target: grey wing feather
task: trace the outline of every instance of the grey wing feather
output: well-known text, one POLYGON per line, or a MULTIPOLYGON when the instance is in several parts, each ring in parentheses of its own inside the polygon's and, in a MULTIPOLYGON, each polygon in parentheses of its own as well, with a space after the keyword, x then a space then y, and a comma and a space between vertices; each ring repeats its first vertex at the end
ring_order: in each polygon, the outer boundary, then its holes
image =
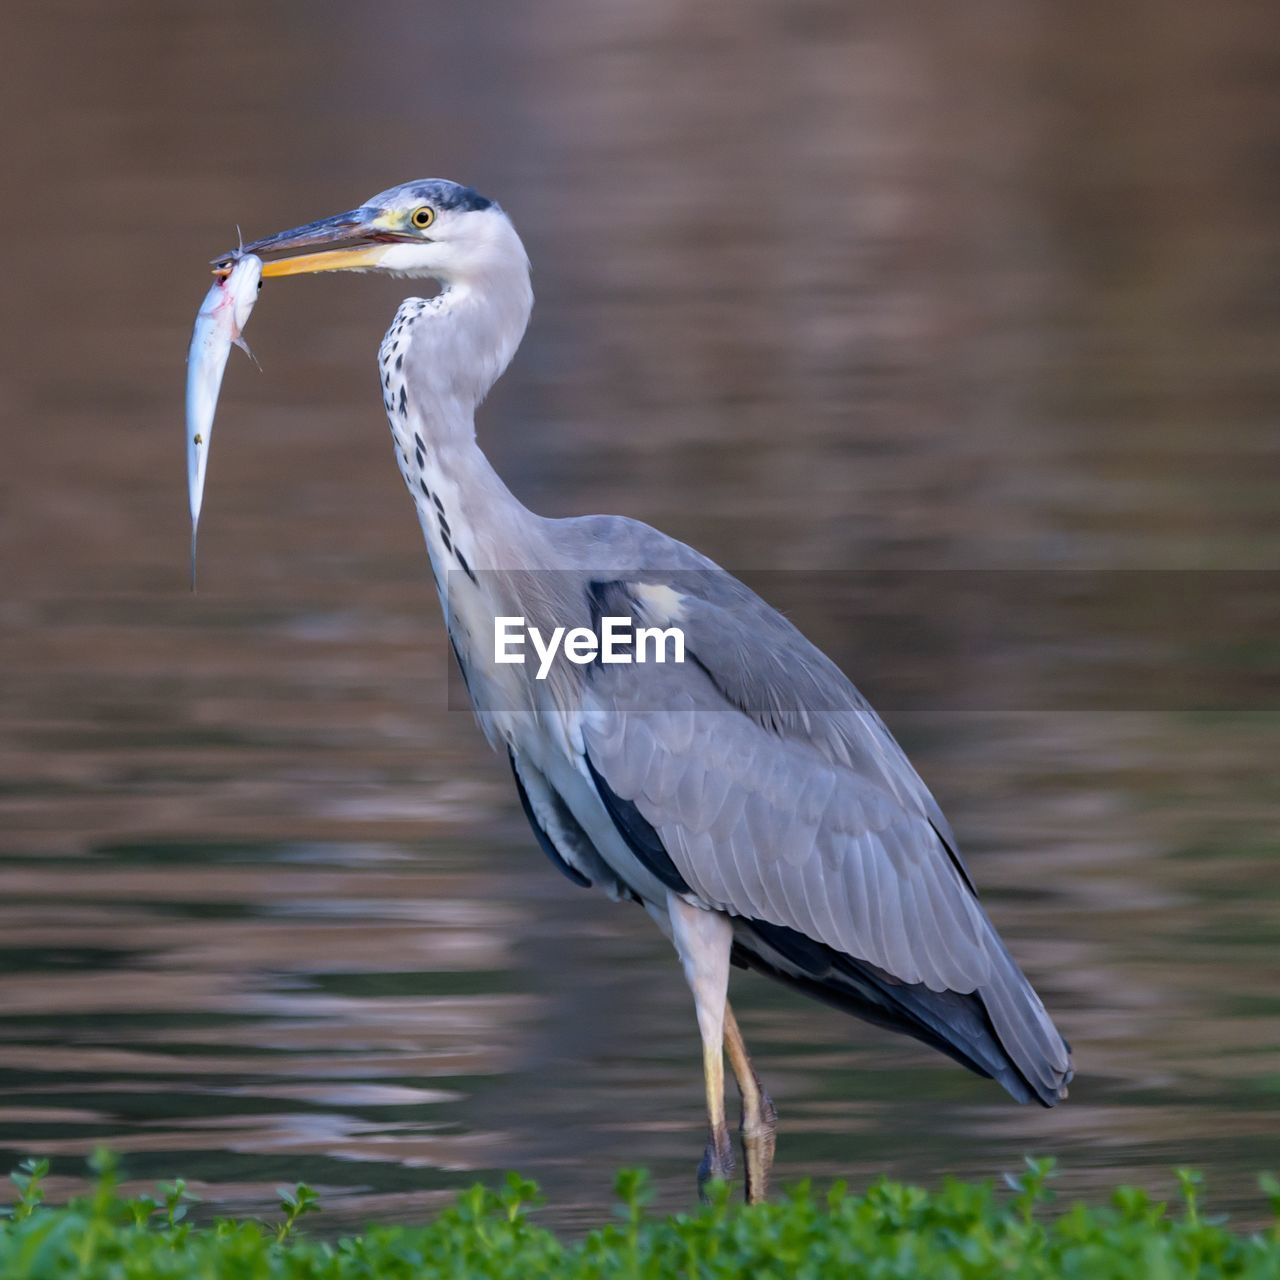
MULTIPOLYGON (((583 722, 589 760, 619 796, 634 803, 662 840, 681 875, 708 905, 791 928, 838 950, 876 964, 906 983, 924 983, 936 990, 972 991, 990 977, 989 927, 979 905, 947 855, 925 814, 908 808, 877 779, 831 761, 806 744, 778 736, 743 715, 726 715, 717 691, 700 675, 699 710, 688 746, 671 750, 668 741, 684 738, 682 710, 644 710, 628 705, 627 692, 642 686, 644 701, 652 705, 656 682, 674 684, 671 674, 647 675, 644 684, 605 679, 593 685, 583 722), (632 717, 643 719, 647 766, 638 770, 629 758, 632 717), (732 849, 741 896, 727 896, 718 861, 732 849), (830 910, 843 893, 856 894, 869 905, 867 914, 830 910), (910 927, 918 900, 938 927, 934 935, 910 927), (728 749, 719 763, 711 765, 712 739, 728 749)), ((692 692, 673 689, 670 702, 693 702, 692 692)))
POLYGON ((596 667, 583 704, 583 740, 594 769, 654 827, 683 879, 706 905, 789 929, 882 971, 894 981, 935 992, 978 993, 1001 1043, 1042 1100, 1058 1096, 1070 1074, 1069 1053, 1032 988, 1008 954, 979 904, 945 817, 891 734, 849 680, 780 615, 729 575, 713 566, 670 573, 644 572, 608 585, 627 599, 632 616, 684 628, 687 660, 683 665, 596 667))
POLYGON ((542 773, 527 760, 513 753, 508 753, 523 810, 543 850, 568 879, 582 886, 599 885, 615 897, 630 896, 628 892, 603 860, 565 802, 542 773))

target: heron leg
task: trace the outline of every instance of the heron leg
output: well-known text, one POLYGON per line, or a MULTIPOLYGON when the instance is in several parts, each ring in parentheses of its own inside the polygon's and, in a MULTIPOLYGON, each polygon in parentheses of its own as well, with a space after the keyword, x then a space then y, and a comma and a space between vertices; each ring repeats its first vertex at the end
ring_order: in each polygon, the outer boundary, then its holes
POLYGON ((740 1129, 745 1168, 745 1195, 748 1204, 763 1203, 767 1198, 769 1179, 776 1148, 776 1110, 752 1063, 731 1007, 725 1004, 725 1045, 742 1101, 740 1129))
POLYGON ((698 1170, 698 1189, 704 1197, 707 1183, 713 1179, 727 1180, 733 1172, 733 1149, 726 1120, 724 1092, 724 1042, 730 950, 732 945, 732 927, 726 915, 692 905, 670 893, 668 903, 673 939, 693 995, 702 1043, 709 1132, 708 1144, 698 1170))

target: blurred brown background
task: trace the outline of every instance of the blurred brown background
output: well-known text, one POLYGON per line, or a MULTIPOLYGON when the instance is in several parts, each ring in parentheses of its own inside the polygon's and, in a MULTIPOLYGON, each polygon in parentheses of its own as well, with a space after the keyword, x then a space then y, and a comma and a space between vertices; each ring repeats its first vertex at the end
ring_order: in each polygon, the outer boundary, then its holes
MULTIPOLYGON (((1276 564, 1280 383, 1280 32, 1270 3, 875 5, 825 1, 189 4, 16 0, 0 12, 4 273, 0 442, 0 1164, 47 1153, 69 1187, 95 1143, 115 1146, 135 1179, 187 1175, 216 1210, 262 1211, 280 1180, 317 1183, 334 1219, 414 1215, 451 1188, 514 1166, 545 1183, 556 1223, 596 1221, 618 1163, 650 1164, 666 1206, 687 1203, 702 1142, 697 1034, 679 970, 642 917, 575 890, 546 867, 468 715, 448 710, 446 648, 418 534, 384 435, 373 354, 405 284, 346 276, 269 284, 248 334, 265 373, 236 356, 227 377, 202 526, 202 592, 188 595, 181 413, 185 350, 208 259, 234 242, 333 212, 409 177, 452 176, 501 200, 530 248, 539 300, 527 343, 482 415, 481 438, 520 497, 549 515, 608 509, 647 519, 738 570, 1269 570, 1276 564)), ((741 978, 744 1024, 782 1111, 782 1176, 994 1174, 1030 1152, 1059 1155, 1072 1192, 1127 1176, 1166 1190, 1174 1163, 1205 1168, 1214 1205, 1251 1213, 1254 1171, 1274 1162, 1280 1075, 1275 697, 1210 715, 1136 704, 1126 684, 1074 712, 1034 647, 1002 667, 1026 711, 905 714, 892 722, 953 819, 993 914, 1078 1050, 1079 1084, 1058 1112, 1027 1111, 930 1053, 741 978)), ((813 592, 792 611, 829 641, 833 617, 858 632, 858 611, 813 592)), ((1226 633, 1216 659, 1225 673, 1275 657, 1226 633)), ((914 631, 899 632, 878 630, 887 663, 914 631)), ((875 652, 853 674, 875 693, 875 652)))

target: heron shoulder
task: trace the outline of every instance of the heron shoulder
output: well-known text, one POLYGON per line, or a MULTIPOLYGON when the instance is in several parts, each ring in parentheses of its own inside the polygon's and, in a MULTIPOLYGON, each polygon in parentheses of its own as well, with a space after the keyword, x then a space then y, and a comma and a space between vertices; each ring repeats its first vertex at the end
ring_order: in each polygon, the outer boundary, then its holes
POLYGON ((725 573, 716 563, 684 543, 639 520, 617 515, 595 514, 546 521, 549 537, 565 561, 597 576, 613 573, 649 574, 698 570, 710 570, 725 573))

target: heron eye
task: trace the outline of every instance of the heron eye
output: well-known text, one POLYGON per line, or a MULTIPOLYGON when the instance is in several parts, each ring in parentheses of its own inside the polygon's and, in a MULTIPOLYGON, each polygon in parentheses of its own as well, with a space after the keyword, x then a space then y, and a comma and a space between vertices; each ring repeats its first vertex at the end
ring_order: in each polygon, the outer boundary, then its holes
POLYGON ((412 212, 411 219, 413 226, 419 229, 425 229, 431 226, 435 220, 436 214, 434 209, 428 206, 422 206, 412 212))

